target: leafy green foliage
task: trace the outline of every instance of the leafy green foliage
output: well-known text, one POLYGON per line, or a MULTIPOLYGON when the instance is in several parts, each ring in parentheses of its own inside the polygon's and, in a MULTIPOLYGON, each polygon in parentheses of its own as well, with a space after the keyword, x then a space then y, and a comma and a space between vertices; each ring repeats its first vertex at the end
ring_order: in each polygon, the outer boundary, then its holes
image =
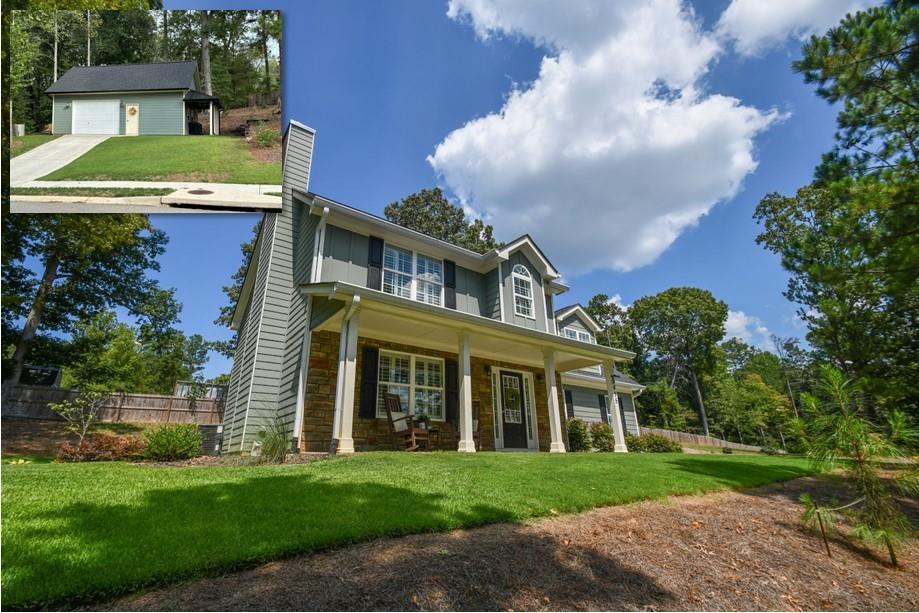
POLYGON ((139 459, 143 456, 144 444, 140 438, 131 436, 119 436, 104 434, 95 434, 87 437, 77 444, 65 443, 60 447, 56 459, 61 462, 85 462, 131 460, 139 459))
POLYGON ((144 458, 155 461, 171 461, 187 459, 198 456, 201 452, 201 436, 196 425, 192 424, 165 424, 144 433, 145 450, 144 458))
POLYGON ((586 451, 590 451, 591 447, 591 437, 586 423, 580 419, 567 419, 568 445, 568 451, 575 452, 586 451))
POLYGON ((484 253, 498 245, 493 236, 493 228, 478 219, 467 221, 465 213, 462 208, 451 203, 444 195, 440 188, 423 189, 385 207, 384 214, 389 221, 479 253, 484 253))
MULTIPOLYGON (((221 306, 218 317, 214 320, 215 324, 227 327, 231 326, 234 312, 238 303, 248 267, 251 261, 261 224, 261 220, 252 228, 252 237, 240 245, 240 250, 242 254, 242 261, 239 267, 232 276, 230 285, 225 285, 222 289, 228 300, 228 304, 221 306)), ((236 340, 235 336, 231 341, 217 341, 212 344, 213 349, 232 359, 235 351, 236 340)))
POLYGON ((610 425, 604 422, 595 422, 590 425, 590 436, 591 446, 596 450, 602 452, 610 452, 614 451, 615 445, 614 433, 610 425))
POLYGON ((279 464, 284 462, 285 458, 291 447, 291 442, 286 425, 280 419, 275 419, 269 426, 261 430, 258 435, 261 443, 261 457, 264 462, 279 464))
MULTIPOLYGON (((808 455, 815 468, 823 470, 841 468, 857 493, 856 501, 830 511, 834 512, 850 509, 856 521, 854 533, 857 537, 882 542, 887 546, 892 563, 897 566, 896 549, 909 532, 909 522, 897 508, 889 489, 878 473, 877 460, 902 455, 902 451, 879 432, 875 426, 864 417, 863 398, 839 370, 829 366, 824 366, 817 395, 805 394, 802 400, 811 416, 808 455)), ((804 519, 809 520, 820 515, 806 505, 814 503, 805 501, 806 509, 804 519)))
POLYGON ((258 147, 266 148, 272 146, 280 140, 280 133, 276 129, 268 127, 262 127, 257 131, 256 138, 256 143, 258 147))
POLYGON ((640 436, 626 435, 626 446, 630 452, 643 453, 682 453, 682 448, 679 443, 663 436, 652 433, 648 433, 640 436))
POLYGON ((669 385, 666 380, 660 380, 648 385, 637 401, 639 405, 639 415, 645 423, 654 427, 678 431, 684 431, 687 427, 687 415, 691 415, 691 411, 681 403, 677 390, 669 385))
POLYGON ((81 444, 84 440, 87 432, 97 418, 98 414, 108 395, 101 391, 85 389, 78 394, 74 399, 65 399, 57 403, 49 403, 48 408, 63 418, 67 423, 67 430, 78 437, 81 444))

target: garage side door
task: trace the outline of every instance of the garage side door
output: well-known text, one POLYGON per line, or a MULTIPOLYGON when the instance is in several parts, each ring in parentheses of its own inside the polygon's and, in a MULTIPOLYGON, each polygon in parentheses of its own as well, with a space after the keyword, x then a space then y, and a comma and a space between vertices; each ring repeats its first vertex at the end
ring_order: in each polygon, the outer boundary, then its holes
POLYGON ((73 105, 73 134, 108 134, 117 135, 119 131, 119 123, 120 101, 116 99, 96 99, 91 100, 74 100, 73 105))

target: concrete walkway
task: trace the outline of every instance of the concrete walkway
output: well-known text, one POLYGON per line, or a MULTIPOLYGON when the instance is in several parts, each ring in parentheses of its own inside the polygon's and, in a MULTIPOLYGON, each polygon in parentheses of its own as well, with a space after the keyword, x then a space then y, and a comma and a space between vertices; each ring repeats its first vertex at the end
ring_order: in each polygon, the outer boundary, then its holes
POLYGON ((280 193, 282 189, 281 185, 260 184, 244 184, 180 181, 39 181, 32 180, 21 184, 11 184, 16 187, 33 188, 138 188, 163 189, 200 189, 245 192, 257 194, 280 193))
POLYGON ((16 187, 35 180, 52 172, 70 163, 86 153, 92 148, 111 137, 107 135, 64 135, 10 160, 10 185, 16 187))

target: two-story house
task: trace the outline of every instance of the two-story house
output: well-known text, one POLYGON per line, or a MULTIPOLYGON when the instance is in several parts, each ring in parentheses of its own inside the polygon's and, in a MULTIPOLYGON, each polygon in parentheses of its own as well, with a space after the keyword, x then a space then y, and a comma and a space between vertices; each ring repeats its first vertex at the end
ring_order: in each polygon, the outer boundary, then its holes
POLYGON ((634 354, 571 335, 567 309, 557 313, 552 305, 567 289, 558 270, 527 234, 483 255, 403 227, 308 191, 315 131, 292 121, 284 137, 283 211, 264 216, 233 318, 238 340, 225 409, 224 449, 249 451, 261 430, 278 419, 288 427, 297 450, 348 452, 389 447, 389 425, 382 400, 384 393, 397 394, 410 414, 426 413, 441 433, 461 451, 492 450, 530 450, 565 451, 565 416, 579 413, 576 390, 588 389, 611 400, 603 413, 614 428, 617 451, 626 451, 620 399, 641 388, 632 382, 613 378, 616 363, 630 360, 634 354), (566 385, 570 385, 575 403, 565 412, 566 385))

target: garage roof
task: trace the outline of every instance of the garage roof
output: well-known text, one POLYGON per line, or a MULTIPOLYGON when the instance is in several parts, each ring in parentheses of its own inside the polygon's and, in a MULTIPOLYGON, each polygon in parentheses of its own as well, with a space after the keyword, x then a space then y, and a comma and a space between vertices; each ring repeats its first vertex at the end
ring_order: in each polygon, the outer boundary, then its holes
POLYGON ((45 91, 50 94, 135 91, 166 90, 180 90, 195 89, 197 64, 193 61, 89 66, 78 66, 70 69, 45 91))

